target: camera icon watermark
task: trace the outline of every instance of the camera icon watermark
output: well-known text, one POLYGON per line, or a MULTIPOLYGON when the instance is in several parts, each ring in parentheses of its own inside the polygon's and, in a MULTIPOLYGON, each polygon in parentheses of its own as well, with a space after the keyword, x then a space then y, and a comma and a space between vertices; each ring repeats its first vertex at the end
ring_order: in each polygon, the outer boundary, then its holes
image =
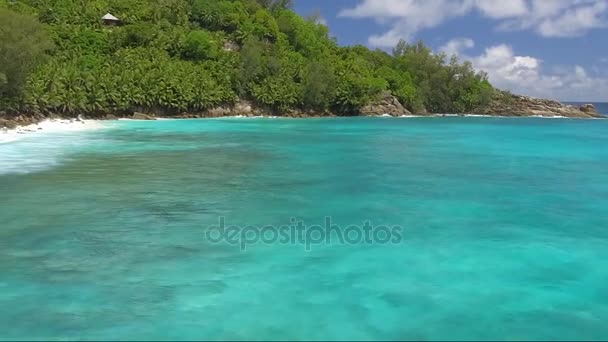
POLYGON ((349 225, 345 227, 332 223, 332 217, 325 217, 323 224, 307 225, 303 221, 292 217, 289 224, 277 226, 273 225, 255 226, 257 225, 240 226, 227 224, 225 217, 219 217, 218 224, 208 227, 205 231, 206 240, 213 244, 226 244, 239 247, 241 251, 246 251, 248 246, 259 244, 275 244, 304 246, 305 251, 311 251, 313 246, 318 245, 393 245, 400 244, 403 240, 403 227, 396 225, 372 225, 371 221, 366 221, 361 225, 349 225))

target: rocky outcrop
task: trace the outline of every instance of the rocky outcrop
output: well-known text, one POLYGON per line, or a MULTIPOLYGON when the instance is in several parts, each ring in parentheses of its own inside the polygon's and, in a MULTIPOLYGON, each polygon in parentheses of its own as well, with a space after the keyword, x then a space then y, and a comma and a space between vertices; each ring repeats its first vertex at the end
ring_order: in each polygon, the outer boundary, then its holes
POLYGON ((283 114, 283 116, 285 116, 295 118, 302 118, 323 117, 333 117, 337 116, 337 115, 329 111, 323 111, 307 110, 295 109, 290 111, 283 114))
POLYGON ((361 115, 374 116, 383 115, 387 114, 393 116, 412 115, 412 113, 405 108, 398 100, 397 98, 389 93, 382 93, 380 100, 376 102, 363 107, 359 110, 361 115))
POLYGON ((330 112, 322 112, 311 110, 294 109, 287 111, 277 111, 272 109, 272 108, 260 106, 246 100, 240 100, 235 103, 236 104, 219 106, 197 113, 183 113, 171 117, 180 118, 209 118, 228 117, 241 116, 245 117, 264 116, 277 116, 297 118, 313 117, 336 116, 330 112))
POLYGON ((579 108, 579 110, 587 114, 594 116, 600 116, 602 115, 598 112, 593 104, 585 104, 579 108))
POLYGON ((479 114, 501 116, 530 116, 553 117, 588 118, 599 118, 603 116, 587 107, 585 111, 570 105, 566 105, 554 100, 541 99, 532 97, 497 92, 488 105, 477 108, 472 114, 479 114))
POLYGON ((267 114, 270 112, 261 109, 249 101, 243 100, 238 100, 235 104, 229 105, 225 105, 212 108, 200 113, 196 114, 186 114, 178 115, 178 117, 184 117, 199 118, 212 117, 210 118, 229 116, 253 116, 267 114))
POLYGON ((236 115, 241 115, 246 116, 255 114, 259 114, 259 112, 255 107, 250 101, 243 100, 240 100, 233 106, 232 110, 235 116, 236 115))
POLYGON ((134 112, 132 116, 132 119, 137 120, 155 120, 157 119, 153 116, 146 114, 138 112, 134 112))
POLYGON ((15 128, 19 125, 18 124, 12 120, 5 119, 1 119, 0 117, 0 128, 14 129, 15 128))
POLYGON ((7 124, 11 125, 13 124, 17 126, 26 126, 36 124, 46 119, 45 115, 39 114, 20 114, 22 115, 12 116, 7 116, 5 119, 7 124))
POLYGON ((206 111, 204 116, 207 117, 217 117, 230 116, 232 115, 232 111, 231 107, 227 106, 221 106, 223 107, 218 107, 212 108, 206 111))
MULTIPOLYGON (((233 104, 227 104, 199 112, 191 113, 169 113, 151 108, 133 108, 133 114, 124 113, 102 114, 95 114, 84 119, 97 119, 114 120, 123 117, 139 120, 155 120, 159 117, 182 118, 206 118, 236 116, 279 116, 297 118, 342 116, 356 115, 377 116, 385 115, 396 116, 413 115, 394 96, 388 93, 383 93, 378 101, 351 113, 335 113, 328 111, 321 111, 298 109, 287 111, 278 111, 244 100, 238 100, 233 104), (155 114, 146 114, 141 112, 153 113, 155 114)), ((470 114, 501 116, 533 116, 583 118, 607 118, 597 112, 593 104, 587 104, 578 108, 555 101, 511 94, 506 92, 497 91, 488 105, 472 110, 470 114)), ((0 129, 4 130, 38 123, 46 119, 55 120, 66 119, 78 121, 83 117, 66 114, 60 115, 50 113, 46 114, 34 113, 17 115, 0 112, 0 129)), ((434 115, 423 110, 416 111, 416 115, 434 115)))
POLYGON ((27 126, 36 124, 44 120, 49 118, 54 115, 45 116, 41 114, 29 114, 11 115, 3 114, 4 116, 0 118, 0 128, 13 129, 19 126, 27 126))

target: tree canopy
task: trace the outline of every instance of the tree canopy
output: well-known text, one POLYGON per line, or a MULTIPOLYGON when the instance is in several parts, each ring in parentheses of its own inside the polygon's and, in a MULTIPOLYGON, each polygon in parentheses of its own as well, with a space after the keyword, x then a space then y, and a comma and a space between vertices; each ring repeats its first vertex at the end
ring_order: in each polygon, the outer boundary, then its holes
POLYGON ((36 20, 30 16, 20 14, 0 7, 0 97, 5 98, 14 97, 18 96, 32 68, 44 57, 44 53, 52 47, 51 42, 49 37, 43 26, 36 20))
POLYGON ((202 110, 246 99, 279 111, 287 111, 295 108, 353 114, 386 92, 390 92, 411 111, 465 112, 489 100, 492 90, 486 75, 475 71, 469 63, 435 53, 421 42, 411 44, 401 41, 391 54, 361 46, 341 47, 329 34, 328 28, 318 23, 314 16, 307 19, 293 13, 290 0, 93 0, 85 1, 63 0, 0 0, 0 109, 49 113, 94 113, 130 111, 138 107, 170 113, 202 110), (100 19, 107 11, 121 19, 122 25, 114 27, 104 26, 100 19))

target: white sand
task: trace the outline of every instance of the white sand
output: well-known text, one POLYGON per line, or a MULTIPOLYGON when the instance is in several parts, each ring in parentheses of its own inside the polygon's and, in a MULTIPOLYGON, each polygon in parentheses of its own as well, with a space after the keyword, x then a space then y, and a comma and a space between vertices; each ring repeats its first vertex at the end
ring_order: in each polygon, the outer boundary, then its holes
POLYGON ((26 136, 34 135, 42 133, 55 132, 82 131, 101 128, 103 126, 100 121, 92 120, 79 120, 74 119, 70 120, 66 119, 56 120, 51 120, 49 119, 36 124, 25 126, 21 126, 14 129, 0 129, 0 143, 6 143, 21 139, 26 136))

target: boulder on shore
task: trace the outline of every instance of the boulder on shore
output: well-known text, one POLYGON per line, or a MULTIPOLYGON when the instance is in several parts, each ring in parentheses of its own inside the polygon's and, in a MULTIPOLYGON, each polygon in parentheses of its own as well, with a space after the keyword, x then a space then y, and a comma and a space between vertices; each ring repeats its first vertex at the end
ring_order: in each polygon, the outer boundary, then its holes
POLYGON ((10 121, 12 121, 18 126, 26 126, 30 125, 35 124, 46 119, 43 115, 39 114, 22 114, 15 117, 12 117, 10 121))
POLYGON ((232 115, 245 115, 243 116, 249 115, 253 113, 254 106, 251 102, 243 100, 239 100, 233 107, 232 111, 232 115))
POLYGON ((383 115, 387 114, 393 116, 412 115, 412 113, 405 108, 398 100, 397 98, 389 93, 385 92, 381 96, 380 100, 368 105, 363 107, 359 109, 360 114, 370 116, 376 116, 383 115))
POLYGON ((584 111, 571 105, 566 105, 554 100, 543 99, 526 96, 516 95, 508 93, 497 91, 493 97, 489 104, 477 108, 470 114, 476 114, 502 116, 529 116, 552 117, 587 118, 599 118, 604 117, 595 111, 584 111))
POLYGON ((153 116, 147 114, 136 112, 132 114, 132 119, 137 120, 155 120, 157 119, 153 116))
POLYGON ((598 112, 593 104, 585 104, 579 108, 579 110, 590 115, 596 116, 600 116, 602 115, 598 112))
POLYGON ((206 111, 205 116, 214 118, 217 117, 229 116, 233 115, 233 110, 231 107, 227 106, 219 106, 210 109, 206 111))

